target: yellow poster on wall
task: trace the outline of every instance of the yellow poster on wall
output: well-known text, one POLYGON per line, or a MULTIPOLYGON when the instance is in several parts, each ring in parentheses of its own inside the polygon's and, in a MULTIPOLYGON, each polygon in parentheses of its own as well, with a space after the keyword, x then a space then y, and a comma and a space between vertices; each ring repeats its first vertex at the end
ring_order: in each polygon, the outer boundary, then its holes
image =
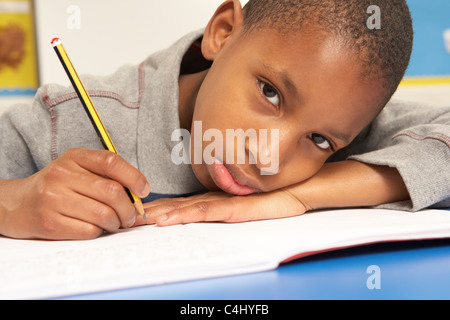
POLYGON ((38 71, 35 37, 35 26, 34 19, 33 0, 0 0, 0 96, 21 95, 27 95, 34 94, 38 87, 38 71))

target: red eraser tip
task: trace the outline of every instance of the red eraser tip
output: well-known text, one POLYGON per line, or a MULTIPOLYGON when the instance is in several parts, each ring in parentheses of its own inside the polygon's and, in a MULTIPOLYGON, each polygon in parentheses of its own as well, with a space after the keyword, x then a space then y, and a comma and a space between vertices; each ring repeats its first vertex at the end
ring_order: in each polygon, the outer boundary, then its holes
POLYGON ((62 42, 60 38, 54 38, 51 42, 52 45, 55 46, 61 44, 62 42))

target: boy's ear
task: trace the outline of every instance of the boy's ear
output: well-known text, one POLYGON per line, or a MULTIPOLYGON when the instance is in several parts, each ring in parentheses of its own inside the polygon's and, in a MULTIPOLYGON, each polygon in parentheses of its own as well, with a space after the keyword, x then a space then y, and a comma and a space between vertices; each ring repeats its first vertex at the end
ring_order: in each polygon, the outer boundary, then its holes
POLYGON ((228 40, 232 34, 236 33, 242 26, 243 20, 242 6, 239 0, 229 0, 221 4, 209 22, 205 30, 202 43, 202 52, 205 59, 213 61, 224 45, 228 40))

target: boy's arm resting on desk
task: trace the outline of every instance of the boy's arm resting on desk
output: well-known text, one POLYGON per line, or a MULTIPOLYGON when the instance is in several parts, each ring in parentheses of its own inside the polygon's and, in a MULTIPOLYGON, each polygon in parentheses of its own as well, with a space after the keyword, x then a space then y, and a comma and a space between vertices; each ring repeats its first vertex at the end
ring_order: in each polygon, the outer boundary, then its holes
POLYGON ((333 158, 337 160, 353 160, 375 166, 395 168, 400 175, 408 191, 409 196, 407 201, 397 202, 386 202, 379 207, 415 211, 427 208, 444 208, 450 206, 450 156, 450 107, 433 107, 409 103, 391 102, 382 112, 367 130, 360 135, 350 147, 337 153, 333 158))
POLYGON ((360 135, 349 148, 339 151, 322 169, 317 175, 306 181, 271 193, 252 195, 245 197, 233 197, 223 194, 209 194, 181 200, 164 200, 148 205, 147 216, 152 218, 150 222, 162 225, 200 221, 246 221, 297 215, 313 209, 347 207, 374 206, 401 210, 414 211, 426 208, 450 208, 450 162, 450 108, 431 108, 401 103, 392 103, 382 113, 371 126, 360 135), (160 216, 169 218, 163 221, 160 216))
POLYGON ((319 173, 312 178, 299 184, 283 189, 283 191, 291 193, 296 199, 303 202, 308 211, 318 209, 330 208, 361 207, 377 206, 382 204, 408 200, 409 196, 408 192, 402 178, 396 169, 385 166, 376 166, 363 163, 356 161, 349 160, 340 162, 326 163, 319 173))
MULTIPOLYGON (((408 199, 408 194, 401 177, 395 169, 385 167, 368 165, 355 161, 343 161, 334 163, 326 163, 318 174, 304 182, 276 191, 245 196, 233 196, 222 193, 212 193, 181 199, 165 199, 146 204, 147 223, 155 223, 162 226, 183 223, 206 221, 239 222, 290 217, 302 214, 311 210, 324 208, 343 207, 373 206, 388 202, 408 199)), ((139 218, 136 223, 144 223, 139 218)))

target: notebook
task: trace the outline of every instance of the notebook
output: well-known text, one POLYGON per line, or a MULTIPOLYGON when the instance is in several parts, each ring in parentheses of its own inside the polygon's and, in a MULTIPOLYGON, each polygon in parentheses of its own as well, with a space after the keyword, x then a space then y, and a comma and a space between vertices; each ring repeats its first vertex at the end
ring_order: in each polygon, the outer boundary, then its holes
POLYGON ((145 226, 105 235, 97 239, 88 241, 34 241, 0 238, 0 299, 45 299, 176 282, 257 272, 275 269, 282 263, 321 252, 381 242, 450 238, 450 211, 426 210, 416 213, 400 211, 376 209, 346 209, 319 211, 292 218, 232 224, 216 223, 200 223, 167 227, 145 226))

